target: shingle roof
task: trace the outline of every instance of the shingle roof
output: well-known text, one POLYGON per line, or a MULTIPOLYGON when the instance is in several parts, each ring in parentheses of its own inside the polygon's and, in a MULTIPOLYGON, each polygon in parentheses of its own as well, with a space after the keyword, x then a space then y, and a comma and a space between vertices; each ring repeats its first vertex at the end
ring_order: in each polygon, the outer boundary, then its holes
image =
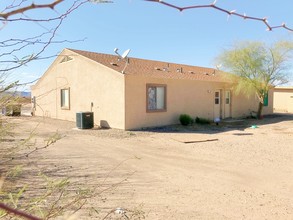
POLYGON ((141 75, 149 77, 161 78, 178 79, 184 79, 205 81, 218 82, 228 82, 227 78, 224 78, 222 72, 212 68, 208 68, 188 65, 180 64, 158 61, 142 59, 129 57, 128 59, 117 59, 120 58, 116 55, 105 54, 92 52, 73 49, 67 49, 88 58, 112 69, 125 74, 132 75, 141 75), (126 65, 127 61, 129 63, 126 65))

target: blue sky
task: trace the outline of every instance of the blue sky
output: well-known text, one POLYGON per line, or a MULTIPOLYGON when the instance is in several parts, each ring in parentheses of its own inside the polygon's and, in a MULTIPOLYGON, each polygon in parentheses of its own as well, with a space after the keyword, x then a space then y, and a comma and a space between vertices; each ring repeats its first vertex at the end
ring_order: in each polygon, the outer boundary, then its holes
MULTIPOLYGON (((181 12, 160 4, 139 0, 114 0, 112 4, 95 4, 87 3, 69 15, 63 23, 57 34, 56 40, 85 40, 73 43, 52 44, 43 55, 52 55, 58 53, 65 47, 104 53, 114 54, 114 48, 119 48, 120 54, 127 49, 131 49, 129 56, 141 58, 209 67, 215 67, 214 60, 216 56, 236 42, 250 40, 271 43, 282 39, 293 40, 293 34, 283 29, 276 29, 272 31, 266 31, 266 27, 263 23, 234 17, 212 9, 194 9, 181 12)), ((279 25, 284 22, 288 26, 293 28, 293 0, 287 0, 270 1, 264 0, 218 0, 216 5, 245 15, 260 17, 266 17, 272 26, 279 25)), ((28 23, 16 23, 7 25, 1 30, 0 41, 14 37, 32 36, 48 30, 50 24, 28 23)), ((46 70, 53 59, 35 61, 26 66, 11 72, 10 80, 20 79, 24 83, 39 78, 46 70)), ((55 12, 45 9, 27 13, 26 16, 49 16, 66 10, 72 1, 66 1, 57 7, 55 12)), ((181 6, 204 4, 211 4, 214 0, 164 0, 167 2, 181 6)), ((22 51, 22 56, 32 54, 35 50, 32 48, 22 51)))

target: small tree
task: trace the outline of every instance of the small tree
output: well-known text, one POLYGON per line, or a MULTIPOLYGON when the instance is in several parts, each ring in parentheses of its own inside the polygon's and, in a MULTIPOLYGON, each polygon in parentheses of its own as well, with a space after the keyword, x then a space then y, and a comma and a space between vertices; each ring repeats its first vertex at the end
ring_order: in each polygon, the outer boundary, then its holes
POLYGON ((233 74, 227 74, 227 77, 233 81, 235 86, 235 92, 238 93, 242 92, 248 96, 254 94, 256 94, 259 100, 259 104, 257 114, 257 118, 261 117, 264 101, 270 89, 278 85, 284 84, 288 82, 290 77, 292 74, 292 69, 290 69, 290 63, 293 53, 293 42, 285 41, 280 41, 270 46, 268 46, 261 42, 243 42, 236 45, 231 49, 224 51, 217 59, 217 61, 222 64, 223 70, 233 74))

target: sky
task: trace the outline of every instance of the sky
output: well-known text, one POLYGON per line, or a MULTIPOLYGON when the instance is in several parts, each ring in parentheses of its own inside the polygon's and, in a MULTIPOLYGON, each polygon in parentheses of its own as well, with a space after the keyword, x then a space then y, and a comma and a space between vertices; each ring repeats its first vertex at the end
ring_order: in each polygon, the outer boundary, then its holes
MULTIPOLYGON (((67 40, 76 42, 67 42, 51 44, 41 56, 49 56, 57 54, 64 48, 70 48, 110 54, 114 54, 114 48, 118 48, 121 55, 125 50, 130 49, 129 57, 133 57, 214 68, 216 66, 215 59, 223 50, 231 48, 233 44, 243 41, 262 41, 269 44, 281 40, 293 40, 293 33, 283 29, 276 29, 272 31, 266 31, 267 27, 261 22, 250 20, 245 20, 234 16, 230 16, 214 9, 210 8, 194 9, 179 11, 161 4, 140 0, 113 0, 113 3, 103 4, 86 3, 68 15, 57 32, 54 40, 59 41, 67 40)), ((266 17, 272 26, 281 25, 284 21, 287 26, 293 28, 293 0, 287 0, 270 1, 264 0, 218 0, 215 5, 230 10, 234 10, 238 13, 262 18, 266 17)), ((55 25, 48 22, 14 22, 1 25, 0 34, 0 41, 13 38, 23 38, 38 35, 48 30, 55 25)), ((25 66, 9 72, 8 81, 19 80, 23 83, 35 80, 42 76, 55 58, 35 61, 25 66)), ((56 7, 54 11, 47 9, 42 9, 24 14, 25 17, 48 17, 60 14, 69 8, 73 1, 68 0, 56 7)), ((180 6, 211 4, 214 0, 165 0, 165 2, 180 6)), ((18 56, 23 57, 36 52, 38 47, 32 46, 19 52, 18 56)), ((0 7, 3 11, 4 5, 3 0, 0 7)), ((21 89, 29 90, 28 85, 21 89)), ((49 1, 39 1, 44 3, 49 1)))

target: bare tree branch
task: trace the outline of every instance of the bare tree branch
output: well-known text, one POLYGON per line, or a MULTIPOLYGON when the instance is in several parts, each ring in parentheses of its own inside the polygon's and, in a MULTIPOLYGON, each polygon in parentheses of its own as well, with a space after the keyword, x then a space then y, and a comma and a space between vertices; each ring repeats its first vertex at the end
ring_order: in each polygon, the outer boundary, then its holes
POLYGON ((0 202, 0 209, 2 209, 9 213, 12 213, 18 216, 20 216, 29 220, 43 220, 39 218, 26 213, 20 210, 15 209, 8 206, 3 203, 0 202))
MULTIPOLYGON (((46 19, 22 18, 24 17, 3 20, 3 22, 14 22, 18 21, 35 22, 38 24, 40 22, 44 22, 47 26, 49 22, 53 22, 54 28, 49 30, 45 32, 32 37, 7 39, 0 42, 0 47, 2 50, 0 56, 0 65, 3 64, 0 69, 0 73, 3 72, 8 72, 15 69, 25 65, 34 60, 45 59, 41 56, 46 49, 50 44, 55 44, 69 42, 69 43, 74 42, 81 41, 83 40, 78 40, 72 41, 68 40, 58 41, 54 40, 58 30, 62 24, 64 19, 71 13, 77 9, 84 4, 89 2, 89 0, 75 0, 72 4, 67 10, 56 17, 53 17, 46 19), (30 51, 37 51, 32 54, 26 54, 26 56, 20 55, 24 49, 28 50, 34 48, 34 49, 30 51)), ((30 7, 26 6, 22 7, 21 3, 26 2, 22 0, 18 5, 11 5, 6 7, 6 10, 14 9, 12 11, 8 12, 3 16, 4 13, 0 14, 2 18, 8 16, 8 17, 34 9, 45 8, 53 9, 58 4, 65 0, 61 0, 55 1, 50 4, 46 4, 42 5, 38 4, 31 4, 30 7), (20 8, 17 7, 20 5, 20 8)))
POLYGON ((235 16, 248 20, 253 20, 264 23, 267 27, 268 32, 269 31, 272 31, 273 29, 282 28, 293 32, 293 28, 287 27, 285 23, 281 24, 282 25, 273 26, 269 25, 268 21, 266 17, 263 18, 248 16, 244 13, 243 15, 238 13, 237 14, 235 10, 229 10, 216 6, 216 1, 213 2, 213 3, 206 5, 194 5, 182 7, 176 6, 178 5, 171 4, 165 1, 161 0, 144 0, 146 1, 159 3, 172 8, 179 10, 180 12, 186 10, 192 9, 207 8, 211 8, 222 12, 225 13, 230 16, 234 15, 235 16))
POLYGON ((64 1, 65 0, 56 0, 51 3, 47 4, 36 4, 32 3, 31 5, 27 6, 12 10, 12 11, 4 13, 0 13, 0 17, 6 19, 11 16, 24 13, 25 12, 31 10, 39 9, 44 8, 54 9, 54 7, 64 1))

